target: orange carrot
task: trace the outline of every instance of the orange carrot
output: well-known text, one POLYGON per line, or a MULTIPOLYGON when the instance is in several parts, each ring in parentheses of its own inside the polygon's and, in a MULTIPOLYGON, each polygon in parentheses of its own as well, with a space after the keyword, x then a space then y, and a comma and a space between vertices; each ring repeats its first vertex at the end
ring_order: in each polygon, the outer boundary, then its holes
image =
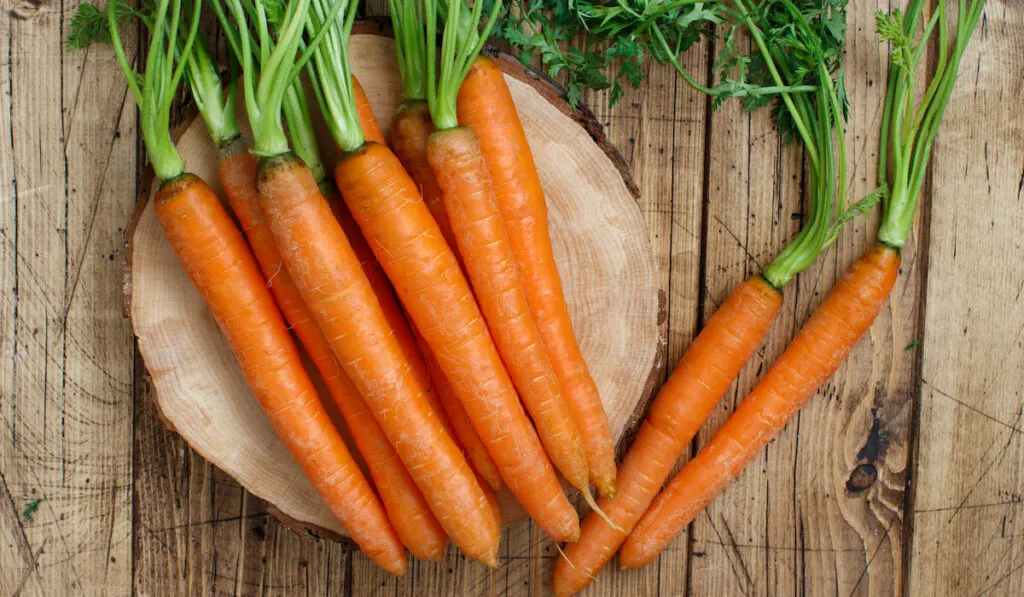
POLYGON ((411 318, 431 348, 454 391, 465 408, 509 488, 546 533, 560 541, 573 541, 578 535, 578 517, 559 486, 555 473, 518 399, 468 285, 426 205, 396 156, 383 146, 370 142, 341 158, 334 172, 341 193, 411 318))
POLYGON ((240 139, 219 151, 218 170, 220 181, 280 309, 316 366, 341 413, 369 470, 380 498, 399 537, 414 556, 421 559, 438 560, 443 556, 447 537, 419 490, 361 397, 339 365, 331 349, 283 264, 271 230, 261 209, 256 183, 257 158, 248 151, 249 143, 240 139))
POLYGON ((502 358, 551 460, 571 484, 589 496, 589 472, 582 438, 565 401, 539 331, 530 312, 525 292, 495 200, 491 181, 475 135, 467 128, 454 128, 435 132, 429 138, 427 155, 443 194, 444 203, 480 307, 502 358))
POLYGON ((503 486, 500 474, 484 443, 473 427, 472 421, 459 400, 455 395, 440 366, 424 339, 414 330, 422 353, 427 364, 435 392, 447 417, 454 436, 458 439, 471 464, 478 474, 495 490, 500 490, 503 486))
POLYGON ((366 97, 366 93, 363 89, 355 75, 352 75, 352 93, 355 98, 356 104, 356 115, 359 119, 359 126, 363 131, 363 137, 368 141, 372 141, 382 145, 386 142, 384 138, 384 131, 380 130, 380 124, 377 123, 377 117, 373 115, 373 108, 370 104, 370 98, 366 97))
POLYGON ((799 409, 836 370, 872 323, 888 299, 898 273, 900 261, 899 251, 879 243, 869 249, 840 279, 819 308, 802 327, 792 342, 735 412, 696 456, 670 483, 639 522, 623 546, 619 559, 624 567, 634 568, 646 565, 717 495, 722 491, 786 424, 799 409))
POLYGON ((425 388, 417 379, 399 345, 357 258, 309 171, 292 155, 262 158, 256 179, 262 204, 287 269, 352 383, 356 386, 431 507, 446 533, 466 554, 491 566, 495 565, 500 530, 477 479, 425 398, 425 388))
POLYGON ((442 417, 442 422, 447 429, 447 421, 444 420, 443 411, 433 394, 429 372, 414 335, 390 284, 357 224, 340 196, 335 191, 327 199, 333 213, 358 259, 397 341, 419 382, 428 389, 429 399, 434 410, 442 417))
POLYGON ((326 504, 365 553, 389 572, 402 575, 406 567, 405 553, 380 504, 327 415, 303 366, 289 333, 247 244, 212 190, 196 176, 185 174, 163 183, 156 199, 156 212, 164 233, 225 335, 245 377, 274 428, 326 504))
POLYGON ((405 101, 400 107, 391 127, 391 146, 409 174, 419 187, 423 199, 437 223, 442 235, 455 254, 461 266, 462 260, 443 200, 442 193, 427 157, 428 139, 435 129, 425 100, 405 101))
POLYGON ((509 90, 499 67, 489 57, 479 56, 458 91, 458 120, 476 134, 493 181, 495 196, 525 288, 530 307, 559 381, 564 398, 583 437, 592 481, 602 496, 614 495, 615 488, 614 443, 607 418, 596 387, 577 344, 554 259, 549 234, 546 202, 531 151, 509 90))
MULTIPOLYGON (((340 197, 328 199, 332 209, 361 264, 399 343, 417 374, 418 379, 424 376, 423 383, 431 388, 427 396, 434 411, 439 417, 445 429, 458 443, 478 474, 486 480, 488 486, 498 490, 501 486, 500 476, 482 443, 468 422, 468 416, 452 393, 425 341, 415 328, 405 317, 384 272, 347 208, 340 197), (451 419, 453 411, 460 420, 460 424, 469 424, 469 429, 456 428, 451 419), (463 437, 470 443, 468 447, 463 437)), ((483 487, 490 500, 493 496, 492 492, 483 487)))
POLYGON ((782 294, 760 277, 754 277, 737 286, 710 319, 684 355, 651 406, 650 411, 626 457, 618 469, 618 491, 613 499, 603 498, 597 504, 620 530, 615 529, 599 517, 589 516, 582 524, 580 541, 565 548, 565 556, 555 564, 553 587, 556 596, 571 595, 585 588, 611 558, 667 480, 673 466, 755 349, 760 345, 782 304, 782 294))

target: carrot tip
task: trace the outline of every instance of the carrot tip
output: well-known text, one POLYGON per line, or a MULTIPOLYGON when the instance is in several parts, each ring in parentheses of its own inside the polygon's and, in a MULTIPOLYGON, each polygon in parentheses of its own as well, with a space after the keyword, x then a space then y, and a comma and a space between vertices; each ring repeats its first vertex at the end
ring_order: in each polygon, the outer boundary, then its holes
POLYGON ((613 529, 621 533, 625 533, 625 530, 614 523, 598 505, 592 496, 588 487, 588 489, 582 491, 583 496, 585 501, 590 508, 595 513, 613 529))

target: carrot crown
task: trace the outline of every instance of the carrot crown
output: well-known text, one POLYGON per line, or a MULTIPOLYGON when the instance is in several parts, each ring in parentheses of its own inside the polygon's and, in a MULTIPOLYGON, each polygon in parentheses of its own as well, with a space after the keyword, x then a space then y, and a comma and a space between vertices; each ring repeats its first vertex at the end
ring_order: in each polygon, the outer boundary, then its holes
POLYGON ((200 8, 199 1, 193 4, 187 29, 182 30, 182 0, 157 0, 149 18, 151 35, 145 68, 142 74, 136 73, 126 57, 118 31, 118 25, 125 17, 125 10, 120 2, 110 2, 107 8, 107 32, 118 62, 139 109, 141 134, 155 172, 161 180, 170 180, 184 172, 184 163, 170 136, 170 109, 188 59, 192 52, 198 29, 200 8))
MULTIPOLYGON (((221 82, 220 72, 202 36, 196 36, 191 52, 184 53, 188 31, 182 30, 177 37, 178 59, 185 63, 185 77, 196 105, 206 125, 211 138, 219 148, 238 138, 239 131, 234 109, 235 93, 234 81, 229 83, 226 94, 221 82)), ((93 4, 87 2, 79 5, 71 21, 70 31, 66 43, 69 48, 83 48, 95 42, 112 43, 106 15, 93 4)), ((155 16, 133 7, 122 0, 112 0, 118 26, 131 17, 136 18, 152 31, 155 16)), ((154 5, 143 5, 152 11, 154 5)))
POLYGON ((422 20, 423 9, 422 0, 389 0, 389 10, 395 37, 397 60, 403 84, 403 96, 406 101, 425 100, 427 96, 426 40, 422 20))
POLYGON ((309 33, 319 30, 324 34, 323 41, 314 53, 309 70, 312 86, 332 137, 343 152, 351 152, 362 146, 365 141, 359 122, 355 100, 348 54, 348 42, 358 6, 358 0, 340 0, 340 14, 335 18, 327 0, 312 0, 312 7, 308 15, 306 26, 309 33))
POLYGON ((910 0, 905 13, 895 9, 891 15, 880 13, 875 14, 878 34, 891 45, 889 77, 882 121, 878 172, 880 184, 887 185, 892 190, 883 203, 883 219, 878 235, 879 241, 895 248, 903 247, 910 231, 934 140, 950 98, 963 54, 984 9, 985 0, 960 0, 955 22, 953 46, 949 47, 949 24, 945 2, 937 2, 930 19, 925 22, 922 17, 923 0, 910 0), (931 35, 938 30, 938 59, 936 67, 920 101, 916 104, 915 76, 931 35), (924 27, 920 40, 914 41, 918 30, 924 27))
POLYGON ((475 59, 480 52, 494 25, 502 4, 501 0, 496 0, 481 31, 477 32, 483 17, 483 0, 474 1, 471 9, 465 6, 464 0, 424 0, 427 87, 427 100, 431 117, 438 131, 458 127, 457 112, 457 97, 459 89, 475 59), (437 35, 437 22, 439 5, 446 12, 441 47, 441 56, 438 64, 436 43, 437 35), (439 72, 437 79, 432 75, 439 72))
MULTIPOLYGON (((283 129, 282 112, 287 92, 323 38, 323 31, 317 32, 297 60, 293 59, 300 48, 310 0, 293 0, 285 4, 253 0, 224 0, 227 10, 217 4, 222 0, 210 0, 224 22, 228 12, 237 25, 237 31, 225 22, 229 42, 242 66, 246 108, 253 135, 253 153, 262 157, 269 157, 284 154, 289 151, 288 139, 283 129)), ((336 0, 328 11, 333 19, 342 0, 336 0)))

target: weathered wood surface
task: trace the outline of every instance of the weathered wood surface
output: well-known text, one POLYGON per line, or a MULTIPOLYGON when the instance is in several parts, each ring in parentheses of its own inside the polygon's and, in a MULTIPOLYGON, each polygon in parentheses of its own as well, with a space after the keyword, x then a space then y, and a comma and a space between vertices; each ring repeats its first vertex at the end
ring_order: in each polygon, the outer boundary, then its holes
MULTIPOLYGON (((10 1, 2 7, 0 39, 0 382, 0 595, 529 595, 544 594, 556 552, 533 525, 521 524, 506 532, 500 569, 489 572, 452 552, 443 564, 415 564, 405 578, 389 578, 344 544, 306 539, 272 521, 262 503, 196 455, 158 421, 119 301, 124 223, 134 201, 141 158, 136 139, 134 110, 109 51, 65 52, 60 39, 76 3, 10 1)), ((1024 123, 1018 106, 1024 87, 1024 7, 1010 0, 990 0, 984 22, 968 54, 934 155, 932 175, 893 301, 844 366, 745 474, 660 559, 658 565, 628 574, 609 569, 588 595, 777 594, 842 595, 1018 595, 1024 576, 1024 549, 1014 539, 1022 533, 1024 314, 1021 307, 1024 156, 1024 123)), ((797 151, 780 145, 766 116, 743 114, 731 106, 711 116, 707 103, 664 68, 650 67, 647 82, 609 113, 599 93, 586 98, 633 169, 668 303, 666 369, 675 363, 702 322, 733 285, 769 260, 798 226, 800 171, 797 151)), ((873 32, 872 11, 888 2, 851 3, 846 69, 851 99, 851 195, 871 189, 885 60, 873 32)), ((786 308, 772 334, 696 442, 698 447, 717 428, 841 272, 872 240, 875 224, 852 224, 822 260, 788 289, 786 308)), ((708 47, 690 57, 692 69, 704 73, 714 51, 708 47)))

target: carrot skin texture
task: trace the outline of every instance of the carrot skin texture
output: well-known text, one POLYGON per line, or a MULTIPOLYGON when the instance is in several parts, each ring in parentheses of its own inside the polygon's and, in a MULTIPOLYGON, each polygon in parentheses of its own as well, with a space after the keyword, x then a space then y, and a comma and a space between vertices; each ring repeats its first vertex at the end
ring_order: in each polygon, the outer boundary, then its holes
MULTIPOLYGON (((401 347, 414 369, 416 375, 429 390, 426 396, 431 407, 441 421, 445 430, 460 447, 479 476, 473 456, 462 442, 463 434, 456 431, 451 422, 449 413, 452 409, 441 399, 442 391, 452 393, 442 375, 443 388, 435 381, 435 373, 432 368, 429 348, 411 323, 406 319, 403 311, 384 272, 347 208, 339 195, 328 199, 331 207, 356 254, 401 347)), ((489 502, 497 502, 489 481, 480 486, 489 502)), ((470 426, 474 437, 489 460, 483 445, 470 426)), ((491 473, 497 477, 497 471, 490 460, 491 473)), ((500 514, 496 521, 500 524, 500 514)), ((465 416, 464 410, 460 413, 465 416)))
POLYGON ((549 354, 564 396, 583 438, 592 481, 602 496, 614 495, 616 471, 613 440, 607 417, 597 389, 578 346, 554 258, 549 234, 546 202, 532 153, 509 90, 499 66, 487 56, 479 56, 473 64, 459 91, 457 106, 459 123, 471 129, 478 138, 493 181, 496 198, 526 290, 530 308, 549 354))
MULTIPOLYGON (((357 224, 340 196, 336 195, 327 198, 332 211, 357 257, 401 349, 412 367, 417 379, 428 391, 428 400, 437 413, 442 416, 444 412, 434 394, 428 369, 415 337, 410 326, 387 278, 357 224)), ((442 419, 442 424, 448 429, 447 421, 442 419)))
POLYGON ((367 142, 385 143, 385 137, 373 112, 372 107, 366 94, 358 79, 353 74, 352 78, 353 90, 358 121, 363 132, 364 137, 367 142))
POLYGON ((520 403, 483 320, 471 290, 416 187, 395 155, 384 146, 370 143, 344 157, 334 169, 340 191, 416 327, 428 343, 500 471, 504 481, 530 515, 549 536, 560 541, 575 541, 579 532, 578 517, 558 483, 557 477, 520 403))
POLYGON ((263 207, 288 270, 350 380, 356 386, 449 537, 466 555, 494 566, 500 533, 482 490, 461 452, 444 430, 424 395, 425 391, 402 352, 357 258, 308 169, 293 155, 262 159, 256 180, 263 207))
POLYGON ((158 192, 154 208, 164 233, 227 339, 245 377, 277 433, 332 512, 369 557, 393 574, 402 574, 407 567, 405 552, 370 484, 362 474, 320 402, 264 278, 243 237, 213 191, 200 178, 187 174, 165 182, 158 192))
POLYGON ((391 146, 410 176, 418 186, 423 199, 434 218, 444 238, 462 266, 462 260, 443 200, 443 195, 427 156, 428 140, 435 130, 426 101, 416 100, 404 102, 400 107, 391 128, 391 146))
MULTIPOLYGON (((391 146, 407 172, 420 189, 421 195, 449 247, 464 271, 464 266, 443 200, 443 196, 427 157, 427 146, 429 137, 435 130, 427 103, 422 100, 407 100, 400 106, 391 128, 391 146)), ((420 336, 420 350, 428 364, 434 389, 447 415, 453 430, 475 470, 496 491, 504 485, 493 461, 472 425, 469 415, 454 394, 438 363, 420 336)))
POLYGON ((582 491, 589 491, 589 472, 582 437, 565 400, 543 341, 531 314, 526 295, 504 226, 496 205, 491 180, 476 137, 468 128, 457 128, 433 133, 429 139, 427 155, 443 193, 444 203, 478 302, 499 352, 552 462, 571 484, 582 491))
POLYGON ((339 365, 326 338, 320 330, 283 263, 270 227, 262 211, 256 181, 258 158, 248 151, 249 143, 241 139, 219 151, 218 168, 219 179, 275 299, 289 325, 312 359, 339 409, 368 468, 387 515, 402 542, 416 558, 436 561, 443 558, 447 536, 430 510, 426 501, 360 395, 339 365))
POLYGON ((782 294, 760 277, 753 277, 737 286, 708 321, 682 358, 654 401, 629 451, 618 469, 617 493, 613 499, 601 498, 597 504, 622 531, 615 530, 594 513, 582 522, 580 541, 565 548, 565 556, 556 562, 553 580, 554 593, 560 597, 574 594, 586 587, 612 557, 663 486, 677 460, 764 338, 782 305, 782 294))
POLYGON ((880 244, 871 248, 848 269, 819 308, 802 327, 792 342, 712 439, 672 481, 655 501, 623 545, 619 560, 625 568, 636 568, 646 565, 716 496, 741 473, 743 469, 786 424, 799 409, 836 370, 871 325, 887 301, 898 275, 900 260, 898 251, 880 244))
POLYGON ((446 415, 453 433, 458 440, 475 471, 495 492, 504 486, 499 472, 485 445, 477 433, 468 414, 455 395, 442 370, 440 365, 421 335, 416 336, 429 371, 435 392, 446 415))

